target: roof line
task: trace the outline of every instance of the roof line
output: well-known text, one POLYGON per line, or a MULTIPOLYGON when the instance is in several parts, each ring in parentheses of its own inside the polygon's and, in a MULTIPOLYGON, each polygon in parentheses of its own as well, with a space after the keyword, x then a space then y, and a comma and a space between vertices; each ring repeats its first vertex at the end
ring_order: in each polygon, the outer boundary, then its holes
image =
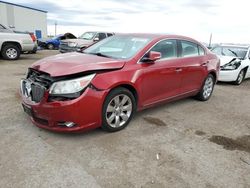
POLYGON ((15 6, 23 8, 31 9, 32 10, 39 11, 45 13, 49 12, 47 11, 46 11, 34 8, 22 5, 20 5, 8 2, 2 1, 0 0, 0 3, 3 3, 15 6))

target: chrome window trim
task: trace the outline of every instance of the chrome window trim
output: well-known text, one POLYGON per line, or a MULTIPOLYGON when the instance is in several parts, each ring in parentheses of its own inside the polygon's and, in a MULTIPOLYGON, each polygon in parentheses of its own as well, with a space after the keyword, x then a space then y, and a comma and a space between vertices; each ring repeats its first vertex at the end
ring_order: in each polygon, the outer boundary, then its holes
MULTIPOLYGON (((158 42, 154 44, 151 48, 144 53, 142 57, 141 56, 137 62, 137 64, 142 64, 145 62, 141 62, 142 58, 155 46, 159 43, 165 40, 176 40, 176 42, 181 41, 179 42, 184 41, 185 41, 193 43, 197 45, 197 49, 198 47, 199 45, 202 49, 203 48, 203 49, 205 53, 204 55, 200 55, 200 54, 197 56, 182 57, 178 57, 178 56, 175 58, 165 58, 157 60, 157 62, 167 60, 177 59, 186 58, 195 57, 199 57, 207 55, 206 50, 201 45, 195 42, 193 42, 189 40, 184 39, 172 38, 165 38, 158 41, 158 42)), ((178 46, 176 46, 177 48, 178 51, 178 46)))

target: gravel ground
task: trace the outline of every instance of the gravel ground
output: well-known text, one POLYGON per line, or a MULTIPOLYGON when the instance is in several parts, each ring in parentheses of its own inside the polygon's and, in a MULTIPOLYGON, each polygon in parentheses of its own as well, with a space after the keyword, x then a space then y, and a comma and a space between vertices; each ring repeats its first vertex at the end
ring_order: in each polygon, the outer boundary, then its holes
POLYGON ((235 86, 228 84, 217 84, 212 98, 207 102, 200 102, 190 98, 170 103, 140 112, 136 115, 127 128, 122 131, 114 133, 107 133, 99 129, 79 134, 60 134, 47 131, 34 127, 22 110, 17 92, 20 79, 24 76, 28 66, 40 58, 58 53, 57 51, 44 51, 34 54, 22 55, 19 61, 5 61, 0 58, 0 113, 0 186, 5 188, 12 187, 42 187, 46 188, 51 187, 85 187, 126 188, 141 187, 145 188, 182 187, 202 187, 206 188, 219 187, 246 188, 250 186, 250 80, 245 81, 241 86, 235 86))

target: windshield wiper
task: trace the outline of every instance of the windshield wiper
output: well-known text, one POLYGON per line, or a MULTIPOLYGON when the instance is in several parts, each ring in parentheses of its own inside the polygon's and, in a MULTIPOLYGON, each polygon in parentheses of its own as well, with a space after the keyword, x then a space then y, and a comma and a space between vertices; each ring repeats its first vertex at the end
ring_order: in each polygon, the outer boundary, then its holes
POLYGON ((106 55, 99 52, 97 53, 88 53, 90 54, 99 56, 104 57, 111 58, 111 56, 106 55))
POLYGON ((230 49, 226 49, 235 55, 237 57, 238 57, 237 53, 234 51, 230 49))

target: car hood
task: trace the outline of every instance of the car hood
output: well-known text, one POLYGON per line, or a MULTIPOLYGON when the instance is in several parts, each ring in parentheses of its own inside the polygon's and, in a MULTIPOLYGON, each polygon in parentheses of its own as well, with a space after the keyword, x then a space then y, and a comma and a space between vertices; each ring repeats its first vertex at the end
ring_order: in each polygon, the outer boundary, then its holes
POLYGON ((73 42, 77 43, 77 46, 89 45, 93 43, 92 40, 88 40, 82 39, 76 38, 78 39, 67 39, 62 41, 65 42, 73 42))
POLYGON ((230 56, 219 56, 219 57, 221 61, 220 65, 222 66, 228 63, 237 60, 235 59, 239 59, 239 60, 241 59, 236 57, 230 56))
POLYGON ((80 53, 76 52, 72 52, 72 53, 61 54, 53 56, 48 57, 40 60, 34 63, 31 67, 33 69, 50 74, 51 77, 55 77, 75 74, 89 71, 122 69, 121 68, 125 65, 125 61, 119 60, 93 55, 80 53))

